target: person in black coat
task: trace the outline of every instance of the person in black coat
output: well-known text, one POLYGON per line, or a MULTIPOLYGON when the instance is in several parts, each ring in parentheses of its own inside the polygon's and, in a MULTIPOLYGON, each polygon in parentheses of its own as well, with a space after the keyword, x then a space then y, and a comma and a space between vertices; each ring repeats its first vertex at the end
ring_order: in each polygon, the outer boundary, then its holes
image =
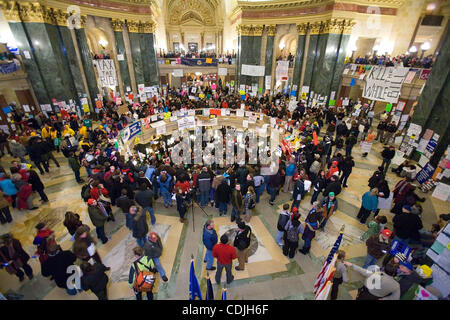
POLYGON ((377 171, 374 172, 372 176, 369 180, 369 182, 368 186, 372 189, 378 186, 381 180, 382 181, 384 179, 384 175, 382 167, 378 167, 377 171))
POLYGON ((226 215, 227 211, 227 205, 230 201, 232 191, 225 178, 221 183, 217 188, 215 192, 215 201, 219 209, 220 216, 226 215))
POLYGON ((5 268, 9 274, 14 274, 18 277, 21 282, 24 280, 24 275, 26 274, 30 280, 33 279, 33 271, 31 267, 28 263, 30 257, 23 248, 19 240, 15 239, 9 234, 5 234, 0 237, 0 269, 5 268))
POLYGON ((352 156, 347 156, 343 161, 340 169, 343 173, 339 181, 341 182, 343 187, 348 187, 347 184, 347 180, 352 171, 352 169, 355 165, 355 163, 352 156))
POLYGON ((329 195, 330 192, 334 192, 336 196, 341 192, 342 188, 341 189, 341 184, 337 178, 335 175, 331 176, 329 181, 323 193, 323 196, 325 196, 329 195))
POLYGON ((136 206, 132 206, 130 209, 129 213, 133 216, 132 227, 132 234, 134 238, 136 238, 137 243, 140 247, 144 246, 149 229, 146 218, 146 216, 145 212, 139 210, 136 206))
POLYGON ((42 169, 41 164, 42 163, 46 172, 48 173, 49 171, 47 163, 45 161, 44 162, 42 157, 44 153, 44 151, 41 145, 42 141, 39 137, 35 138, 30 139, 29 144, 29 152, 30 160, 33 161, 36 166, 39 170, 40 174, 44 174, 44 170, 42 169))
POLYGON ((74 264, 76 257, 70 250, 63 251, 60 246, 55 244, 51 244, 48 249, 49 253, 48 259, 42 264, 41 269, 42 276, 47 277, 51 277, 59 288, 64 288, 69 295, 74 295, 78 292, 76 288, 67 288, 67 280, 71 273, 68 273, 68 267, 74 264))
POLYGON ((81 283, 82 289, 86 291, 90 290, 97 296, 99 300, 108 300, 107 295, 107 284, 109 280, 107 275, 104 272, 108 270, 103 264, 97 263, 94 266, 86 262, 83 262, 80 267, 83 274, 81 278, 81 283))
POLYGON ((44 186, 39 176, 36 171, 32 170, 30 170, 29 173, 29 177, 28 181, 32 186, 32 190, 38 192, 41 198, 41 201, 44 202, 44 203, 49 201, 47 196, 44 191, 44 186))
POLYGON ((381 154, 383 158, 383 160, 381 166, 383 169, 384 174, 386 174, 387 171, 392 159, 394 158, 395 154, 395 150, 394 146, 390 145, 389 148, 384 148, 384 149, 381 154))

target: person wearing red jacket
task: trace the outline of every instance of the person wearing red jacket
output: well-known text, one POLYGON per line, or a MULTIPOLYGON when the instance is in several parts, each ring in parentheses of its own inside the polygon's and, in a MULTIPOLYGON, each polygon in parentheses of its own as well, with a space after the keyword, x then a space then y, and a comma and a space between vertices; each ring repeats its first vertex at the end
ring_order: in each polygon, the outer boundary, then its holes
POLYGON ((219 285, 221 281, 221 277, 223 268, 226 270, 227 284, 229 284, 234 280, 234 276, 232 274, 232 260, 237 259, 236 249, 228 243, 229 239, 227 235, 223 234, 220 239, 220 243, 214 245, 212 251, 213 257, 217 259, 217 269, 215 277, 216 283, 219 285))

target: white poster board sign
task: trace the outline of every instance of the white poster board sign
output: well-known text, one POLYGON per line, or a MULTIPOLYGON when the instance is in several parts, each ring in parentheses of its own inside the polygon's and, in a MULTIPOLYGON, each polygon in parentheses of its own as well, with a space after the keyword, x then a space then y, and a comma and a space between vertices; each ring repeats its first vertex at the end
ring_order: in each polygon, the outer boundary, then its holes
POLYGON ((265 66, 253 65, 242 64, 241 73, 242 75, 257 76, 264 76, 265 70, 265 66))
POLYGON ((97 68, 98 73, 100 82, 102 87, 107 87, 116 86, 118 85, 117 80, 116 72, 114 62, 112 59, 97 59, 95 64, 97 68))
POLYGON ((366 82, 363 91, 362 96, 367 99, 381 101, 389 103, 397 103, 400 96, 402 84, 410 68, 398 67, 372 66, 370 71, 365 81, 366 82))
POLYGON ((218 75, 221 76, 226 76, 227 74, 227 68, 218 68, 218 75))
POLYGON ((194 128, 195 126, 195 117, 193 116, 188 116, 177 120, 178 124, 178 128, 179 130, 186 129, 194 128))

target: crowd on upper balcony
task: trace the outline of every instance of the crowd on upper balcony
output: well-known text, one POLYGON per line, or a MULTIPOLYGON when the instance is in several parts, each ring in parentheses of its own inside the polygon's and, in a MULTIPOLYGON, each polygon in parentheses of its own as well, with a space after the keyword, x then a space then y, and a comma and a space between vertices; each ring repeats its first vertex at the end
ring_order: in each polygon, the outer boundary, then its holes
POLYGON ((376 65, 393 66, 413 67, 420 68, 432 68, 433 63, 436 57, 432 55, 427 56, 422 58, 412 55, 403 54, 392 57, 389 55, 377 55, 367 56, 363 57, 359 56, 355 59, 349 58, 347 63, 364 64, 376 65))

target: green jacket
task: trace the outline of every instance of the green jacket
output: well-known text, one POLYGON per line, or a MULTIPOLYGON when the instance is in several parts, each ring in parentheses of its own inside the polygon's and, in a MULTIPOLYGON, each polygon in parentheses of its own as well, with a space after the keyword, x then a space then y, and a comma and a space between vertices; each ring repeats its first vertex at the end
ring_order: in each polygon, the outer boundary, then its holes
POLYGON ((79 162, 77 158, 73 157, 69 157, 71 158, 68 158, 69 165, 73 171, 76 171, 80 169, 81 167, 79 162))
POLYGON ((104 215, 102 214, 101 209, 95 206, 89 206, 88 209, 89 216, 92 222, 95 227, 100 227, 104 226, 107 219, 108 218, 104 215))
MULTIPOLYGON (((150 258, 147 256, 142 256, 141 258, 136 261, 139 271, 150 271, 154 273, 158 272, 157 271, 152 258, 150 258)), ((134 261, 130 268, 128 282, 130 287, 132 288, 136 277, 136 272, 135 268, 134 263, 134 261)))

